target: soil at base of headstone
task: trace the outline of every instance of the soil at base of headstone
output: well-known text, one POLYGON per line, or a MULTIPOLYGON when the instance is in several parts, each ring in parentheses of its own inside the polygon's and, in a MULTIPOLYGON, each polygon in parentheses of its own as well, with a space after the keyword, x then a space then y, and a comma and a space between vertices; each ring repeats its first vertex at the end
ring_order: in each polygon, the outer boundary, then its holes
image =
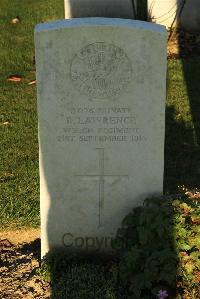
POLYGON ((32 229, 27 230, 9 231, 1 232, 0 235, 0 298, 4 299, 11 299, 15 298, 17 299, 50 298, 50 285, 46 282, 42 280, 39 276, 36 271, 39 266, 40 256, 40 246, 39 231, 32 229))

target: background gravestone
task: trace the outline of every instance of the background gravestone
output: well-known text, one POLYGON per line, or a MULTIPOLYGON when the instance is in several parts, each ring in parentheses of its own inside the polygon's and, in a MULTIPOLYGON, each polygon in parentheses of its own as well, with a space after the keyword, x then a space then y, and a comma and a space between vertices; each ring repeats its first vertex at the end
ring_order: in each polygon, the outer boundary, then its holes
POLYGON ((117 19, 91 18, 85 18, 60 21, 38 25, 35 31, 38 101, 40 152, 41 225, 42 229, 42 256, 51 249, 59 248, 70 249, 110 250, 110 243, 122 221, 125 215, 131 211, 134 206, 141 205, 147 196, 162 193, 163 186, 165 114, 166 76, 166 45, 167 33, 163 26, 143 22, 117 19))
POLYGON ((64 0, 65 2, 65 18, 70 19, 70 18, 85 17, 111 17, 126 18, 131 19, 135 18, 134 13, 132 0, 64 0))
MULTIPOLYGON (((148 0, 148 11, 150 19, 154 22, 164 25, 169 28, 173 25, 173 26, 177 26, 187 31, 195 31, 199 32, 200 28, 200 5, 199 0, 191 0, 187 1, 181 0, 148 0), (184 8, 183 6, 184 3, 184 8)), ((140 1, 142 0, 137 0, 140 1)))

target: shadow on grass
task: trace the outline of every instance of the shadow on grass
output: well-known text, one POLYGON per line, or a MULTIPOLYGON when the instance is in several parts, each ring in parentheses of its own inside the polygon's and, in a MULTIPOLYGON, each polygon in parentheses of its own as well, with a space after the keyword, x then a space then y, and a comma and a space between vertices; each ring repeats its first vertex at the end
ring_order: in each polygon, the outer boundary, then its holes
MULTIPOLYGON (((186 125, 186 123, 182 120, 176 120, 176 115, 175 108, 172 106, 166 108, 166 125, 165 148, 165 166, 164 187, 165 193, 173 193, 178 191, 178 186, 186 186, 192 189, 199 185, 200 177, 199 178, 200 170, 200 149, 198 145, 195 141, 193 128, 186 125)), ((190 97, 191 106, 195 106, 195 101, 196 97, 190 97)), ((198 115, 197 111, 192 113, 196 119, 196 123, 197 121, 198 115)), ((196 124, 196 134, 199 135, 200 133, 199 128, 196 124)))
POLYGON ((199 57, 195 57, 197 58, 183 59, 182 58, 182 63, 185 80, 187 87, 188 95, 192 117, 195 133, 195 138, 196 146, 200 147, 200 68, 199 57))
POLYGON ((192 136, 192 132, 186 128, 185 129, 183 124, 177 128, 180 132, 179 137, 179 142, 175 141, 176 144, 182 147, 182 155, 177 151, 179 158, 179 163, 182 159, 182 162, 178 166, 178 176, 182 179, 183 184, 187 184, 191 188, 199 188, 200 176, 200 67, 199 52, 197 51, 199 48, 197 41, 195 40, 195 36, 194 32, 193 42, 190 46, 191 53, 187 55, 185 53, 188 40, 184 38, 186 38, 188 32, 179 32, 178 36, 179 42, 179 51, 182 63, 182 67, 185 80, 190 108, 194 130, 193 142, 191 142, 192 136), (181 135, 181 130, 183 132, 181 135))
POLYGON ((62 298, 79 299, 126 299, 127 297, 126 292, 119 283, 118 278, 117 265, 115 260, 105 260, 100 257, 86 257, 71 254, 54 252, 46 256, 42 263, 42 269, 41 274, 43 278, 51 283, 52 290, 51 299, 58 299, 62 298))

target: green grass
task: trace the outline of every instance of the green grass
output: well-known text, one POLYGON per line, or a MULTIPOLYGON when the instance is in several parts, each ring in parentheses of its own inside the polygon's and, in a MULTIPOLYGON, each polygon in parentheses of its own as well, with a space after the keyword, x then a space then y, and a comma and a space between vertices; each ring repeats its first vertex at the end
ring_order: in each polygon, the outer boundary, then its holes
POLYGON ((75 299, 127 299, 126 289, 123 289, 122 285, 119 281, 117 265, 115 262, 110 262, 97 259, 93 260, 84 259, 77 256, 71 257, 64 255, 53 255, 42 261, 42 266, 37 271, 41 278, 48 282, 51 282, 52 290, 51 298, 54 299, 66 298, 75 299))
POLYGON ((171 60, 168 64, 168 92, 166 108, 166 130, 165 153, 165 193, 175 192, 179 189, 178 186, 183 186, 186 188, 192 189, 199 188, 200 184, 200 113, 200 86, 199 82, 200 74, 200 62, 199 58, 192 58, 194 59, 176 60, 171 60))
MULTIPOLYGON (((64 16, 63 0, 11 0, 1 0, 0 11, 0 87, 1 100, 0 119, 0 136, 1 140, 0 159, 0 181, 1 185, 0 214, 0 226, 4 228, 28 226, 39 226, 39 187, 37 125, 36 100, 36 90, 35 85, 27 85, 31 80, 35 79, 35 73, 33 61, 34 51, 33 32, 35 24, 60 18, 64 16), (13 83, 6 80, 11 75, 22 75, 22 83, 13 83), (12 24, 11 20, 17 16, 21 19, 20 23, 12 24)), ((168 94, 166 110, 166 134, 165 167, 165 193, 176 192, 179 186, 184 186, 188 188, 199 188, 200 176, 200 153, 199 140, 200 130, 199 126, 200 88, 199 80, 200 76, 200 59, 191 59, 186 61, 174 60, 169 61, 168 74, 168 94)))
POLYGON ((0 193, 1 197, 0 202, 0 224, 2 227, 19 226, 39 226, 39 197, 38 158, 37 124, 36 101, 36 90, 35 85, 28 85, 28 82, 35 79, 35 69, 33 61, 34 53, 34 48, 33 33, 35 24, 60 18, 64 16, 63 0, 37 0, 33 1, 29 0, 1 0, 0 9, 0 98, 0 137, 1 141, 0 148, 0 193), (12 75, 17 75, 22 76, 22 82, 18 83, 8 82, 7 78, 12 75), (20 18, 20 22, 12 25, 11 20, 17 16, 20 18))

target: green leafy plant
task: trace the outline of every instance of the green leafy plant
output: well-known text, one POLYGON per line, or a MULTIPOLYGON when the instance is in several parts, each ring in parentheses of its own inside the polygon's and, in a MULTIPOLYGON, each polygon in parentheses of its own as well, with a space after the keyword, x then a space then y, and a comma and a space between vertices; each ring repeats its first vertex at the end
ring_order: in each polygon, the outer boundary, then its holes
POLYGON ((124 219, 122 227, 118 231, 117 237, 115 243, 116 248, 122 248, 119 252, 122 256, 119 266, 119 274, 121 279, 128 288, 131 295, 135 298, 154 298, 159 295, 160 290, 166 290, 167 294, 171 295, 178 291, 179 292, 197 287, 200 282, 200 209, 199 202, 195 199, 190 198, 186 195, 182 195, 175 199, 164 197, 147 199, 142 207, 134 208, 132 212, 124 219), (120 241, 126 244, 126 246, 119 246, 120 241))

